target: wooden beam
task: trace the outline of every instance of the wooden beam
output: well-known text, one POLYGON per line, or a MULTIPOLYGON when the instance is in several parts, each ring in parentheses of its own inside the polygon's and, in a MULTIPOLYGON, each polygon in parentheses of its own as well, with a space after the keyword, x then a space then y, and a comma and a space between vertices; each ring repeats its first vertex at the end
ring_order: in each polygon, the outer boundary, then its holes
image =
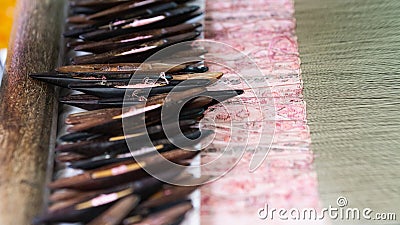
POLYGON ((59 46, 61 35, 64 0, 18 0, 7 60, 6 69, 0 90, 0 224, 30 224, 33 217, 42 210, 48 156, 52 125, 54 121, 56 105, 54 87, 33 80, 28 77, 29 73, 47 71, 54 69, 58 62, 59 46))

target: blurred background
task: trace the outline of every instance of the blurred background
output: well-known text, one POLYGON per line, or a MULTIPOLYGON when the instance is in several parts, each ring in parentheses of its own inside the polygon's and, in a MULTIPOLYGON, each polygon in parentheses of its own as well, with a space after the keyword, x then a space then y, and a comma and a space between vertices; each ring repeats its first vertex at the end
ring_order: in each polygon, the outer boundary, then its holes
POLYGON ((9 38, 12 26, 13 21, 13 17, 16 0, 1 0, 0 3, 0 19, 1 23, 0 30, 0 84, 1 82, 6 55, 6 49, 8 46, 9 38))
POLYGON ((0 19, 1 23, 0 30, 0 48, 7 48, 8 44, 9 35, 11 31, 13 16, 14 8, 16 0, 1 0, 0 3, 0 19))

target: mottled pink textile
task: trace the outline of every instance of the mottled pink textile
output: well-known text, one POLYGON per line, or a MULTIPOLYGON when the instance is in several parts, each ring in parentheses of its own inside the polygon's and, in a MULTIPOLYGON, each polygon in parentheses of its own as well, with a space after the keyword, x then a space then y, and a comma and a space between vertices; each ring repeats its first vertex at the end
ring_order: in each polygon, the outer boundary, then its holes
MULTIPOLYGON (((309 149, 310 135, 306 120, 306 106, 303 100, 299 53, 295 33, 294 5, 292 0, 209 0, 206 7, 206 38, 226 43, 238 49, 251 57, 257 63, 264 76, 250 79, 259 79, 254 82, 258 91, 258 99, 246 92, 241 98, 242 102, 236 104, 246 104, 246 110, 237 109, 234 100, 227 106, 233 111, 238 112, 233 115, 226 114, 223 107, 217 106, 207 111, 207 116, 215 119, 219 126, 215 140, 212 145, 213 151, 209 151, 202 155, 202 163, 208 162, 219 155, 218 146, 229 140, 240 149, 242 141, 237 136, 235 140, 230 140, 229 130, 222 127, 225 122, 228 127, 231 122, 244 130, 251 130, 250 146, 252 137, 257 137, 261 126, 275 126, 276 128, 270 152, 266 160, 253 174, 248 171, 252 152, 246 152, 237 166, 224 177, 202 188, 201 217, 201 224, 207 225, 234 224, 247 225, 268 223, 257 218, 257 210, 267 203, 272 207, 289 209, 295 207, 300 209, 305 207, 320 209, 316 174, 313 169, 313 154, 309 149), (268 107, 263 111, 257 110, 257 102, 265 106, 273 106, 269 112, 268 107), (272 92, 262 94, 263 88, 271 88, 272 92)), ((299 221, 295 222, 275 220, 267 224, 318 224, 323 222, 299 221)), ((261 151, 268 151, 270 142, 261 140, 258 146, 261 151)), ((201 173, 206 174, 218 173, 203 168, 201 173)), ((233 79, 228 73, 223 79, 233 79)), ((239 81, 234 88, 242 88, 239 81)), ((221 171, 225 166, 221 165, 221 171)))

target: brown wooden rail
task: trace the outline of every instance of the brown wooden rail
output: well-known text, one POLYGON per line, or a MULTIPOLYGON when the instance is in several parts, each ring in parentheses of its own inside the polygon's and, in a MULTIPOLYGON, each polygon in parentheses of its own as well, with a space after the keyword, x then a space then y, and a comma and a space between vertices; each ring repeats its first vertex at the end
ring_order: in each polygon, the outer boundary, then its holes
POLYGON ((54 88, 45 84, 32 80, 28 76, 31 72, 49 71, 56 66, 58 60, 64 0, 19 0, 17 4, 16 15, 11 36, 7 61, 6 69, 0 90, 0 224, 30 224, 33 216, 41 211, 43 206, 44 186, 46 182, 46 172, 51 132, 54 123, 56 105, 54 88))

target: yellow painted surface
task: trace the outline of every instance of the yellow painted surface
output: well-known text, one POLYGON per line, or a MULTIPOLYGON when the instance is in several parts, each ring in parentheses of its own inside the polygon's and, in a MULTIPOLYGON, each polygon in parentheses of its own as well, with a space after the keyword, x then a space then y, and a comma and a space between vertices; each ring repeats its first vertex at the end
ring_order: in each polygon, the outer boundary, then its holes
POLYGON ((0 48, 7 48, 8 44, 9 35, 11 31, 13 16, 14 12, 14 8, 16 0, 1 0, 0 3, 0 19, 1 23, 0 28, 0 48))

